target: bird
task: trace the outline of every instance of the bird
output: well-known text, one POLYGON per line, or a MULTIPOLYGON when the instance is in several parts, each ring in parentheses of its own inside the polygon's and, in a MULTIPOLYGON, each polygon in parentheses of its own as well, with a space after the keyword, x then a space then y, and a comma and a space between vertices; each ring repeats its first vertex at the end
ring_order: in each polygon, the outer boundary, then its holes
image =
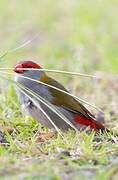
MULTIPOLYGON (((16 64, 14 68, 15 76, 14 81, 15 79, 15 82, 20 84, 29 89, 33 92, 41 97, 48 102, 61 113, 62 113, 63 116, 67 118, 70 123, 79 131, 86 129, 88 127, 96 132, 100 131, 102 132, 109 131, 101 122, 97 121, 95 117, 86 107, 73 97, 68 94, 69 92, 65 87, 52 77, 49 77, 39 64, 34 62, 30 60, 24 60, 26 61, 21 61, 16 64), (56 89, 51 87, 51 86, 56 87, 56 89), (62 90, 60 92, 58 89, 62 90), (63 91, 67 92, 66 93, 62 92, 63 91), (31 78, 32 80, 28 79, 31 78), (42 82, 43 84, 39 83, 42 82)), ((34 99, 28 98, 33 95, 27 93, 25 94, 21 91, 19 87, 16 87, 16 90, 22 109, 26 111, 30 116, 39 121, 40 124, 49 128, 51 132, 55 132, 55 128, 49 120, 41 110, 42 109, 59 129, 64 132, 72 128, 72 127, 48 107, 35 97, 31 97, 34 99), (38 105, 38 106, 33 102, 36 101, 38 105), (27 98, 26 94, 28 94, 29 95, 27 98)))

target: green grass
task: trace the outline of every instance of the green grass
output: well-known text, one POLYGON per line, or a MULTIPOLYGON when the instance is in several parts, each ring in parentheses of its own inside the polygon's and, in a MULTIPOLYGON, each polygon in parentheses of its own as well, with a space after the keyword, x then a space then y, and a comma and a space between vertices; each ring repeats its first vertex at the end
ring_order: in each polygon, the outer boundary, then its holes
MULTIPOLYGON (((103 134, 96 135, 93 131, 89 136, 85 132, 81 132, 77 134, 72 130, 64 134, 64 139, 59 135, 57 135, 50 140, 43 143, 37 142, 35 135, 37 131, 42 132, 47 132, 47 129, 42 128, 38 122, 34 120, 30 117, 22 117, 18 100, 13 87, 11 85, 7 92, 1 94, 0 97, 1 104, 0 106, 1 120, 0 124, 1 130, 5 135, 8 144, 0 146, 0 174, 2 179, 6 179, 10 178, 15 179, 54 179, 64 179, 68 178, 72 179, 107 179, 111 177, 117 176, 117 167, 118 163, 117 156, 118 150, 117 137, 113 136, 110 134, 103 134)), ((96 99, 96 103, 100 103, 98 97, 102 96, 101 104, 101 108, 103 108, 105 104, 111 102, 112 103, 116 103, 114 98, 115 98, 117 93, 115 89, 110 89, 110 81, 113 81, 113 77, 105 82, 102 80, 99 84, 99 95, 97 88, 98 84, 94 85, 96 90, 94 93, 90 93, 91 87, 85 86, 85 83, 82 83, 87 92, 89 98, 96 99), (108 96, 109 92, 113 94, 113 98, 108 96), (104 84, 107 90, 103 92, 104 84)), ((117 131, 117 113, 115 110, 105 106, 105 120, 108 127, 113 128, 113 132, 117 131), (111 110, 113 113, 111 116, 111 110)), ((86 92, 80 91, 80 95, 85 96, 86 92)), ((115 84, 116 78, 113 83, 115 84)))
MULTIPOLYGON (((118 25, 117 21, 118 13, 117 9, 118 3, 116 0, 95 0, 81 1, 75 0, 71 1, 63 0, 58 1, 50 0, 36 0, 16 1, 0 0, 0 7, 0 55, 9 50, 15 48, 29 40, 34 39, 29 45, 6 55, 0 63, 0 67, 12 67, 20 60, 28 59, 37 61, 45 68, 49 68, 72 71, 95 74, 99 77, 97 81, 84 78, 74 77, 50 73, 53 77, 57 78, 77 95, 91 103, 100 107, 104 110, 106 125, 117 132, 117 122, 118 118, 117 107, 117 97, 118 87, 117 83, 118 63, 118 46, 117 39, 118 25)), ((41 125, 30 117, 22 117, 18 100, 12 85, 7 82, 0 81, 0 90, 2 86, 2 94, 0 94, 0 130, 4 133, 8 143, 6 146, 0 144, 0 179, 44 179, 49 180, 72 179, 94 179, 98 180, 117 179, 118 171, 118 161, 117 157, 118 151, 118 142, 116 137, 104 134, 96 137, 94 133, 88 135, 84 132, 76 134, 72 130, 64 135, 65 141, 58 135, 54 137, 49 141, 42 143, 36 142, 35 133, 44 131, 47 132, 47 129, 41 127, 41 125), (116 142, 114 143, 110 140, 112 139, 116 142)), ((91 109, 95 114, 99 113, 91 109)))

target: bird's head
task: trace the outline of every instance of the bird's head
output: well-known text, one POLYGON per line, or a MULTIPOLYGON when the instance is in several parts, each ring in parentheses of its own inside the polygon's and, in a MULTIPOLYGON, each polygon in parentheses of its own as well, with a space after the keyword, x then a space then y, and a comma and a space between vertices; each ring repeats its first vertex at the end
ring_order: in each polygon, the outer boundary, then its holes
POLYGON ((23 61, 19 62, 16 66, 15 65, 14 72, 21 74, 22 74, 27 71, 33 69, 41 69, 41 66, 36 63, 32 61, 23 61))

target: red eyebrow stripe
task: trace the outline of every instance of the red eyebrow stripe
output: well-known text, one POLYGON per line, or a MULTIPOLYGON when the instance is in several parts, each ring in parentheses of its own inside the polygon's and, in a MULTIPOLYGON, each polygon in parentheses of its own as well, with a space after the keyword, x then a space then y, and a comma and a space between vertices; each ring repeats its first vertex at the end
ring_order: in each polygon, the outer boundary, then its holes
POLYGON ((37 68, 37 69, 41 68, 38 64, 32 63, 25 63, 27 64, 22 64, 23 66, 23 68, 31 68, 29 67, 33 68, 37 68))

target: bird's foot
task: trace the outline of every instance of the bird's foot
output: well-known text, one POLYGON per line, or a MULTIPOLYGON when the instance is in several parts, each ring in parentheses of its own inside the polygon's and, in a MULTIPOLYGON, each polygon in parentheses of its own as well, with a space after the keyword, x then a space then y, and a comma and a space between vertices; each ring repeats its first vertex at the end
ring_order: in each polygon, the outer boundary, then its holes
POLYGON ((51 131, 47 133, 39 133, 41 132, 37 133, 36 137, 37 141, 38 142, 44 142, 50 140, 55 134, 56 133, 51 131))

